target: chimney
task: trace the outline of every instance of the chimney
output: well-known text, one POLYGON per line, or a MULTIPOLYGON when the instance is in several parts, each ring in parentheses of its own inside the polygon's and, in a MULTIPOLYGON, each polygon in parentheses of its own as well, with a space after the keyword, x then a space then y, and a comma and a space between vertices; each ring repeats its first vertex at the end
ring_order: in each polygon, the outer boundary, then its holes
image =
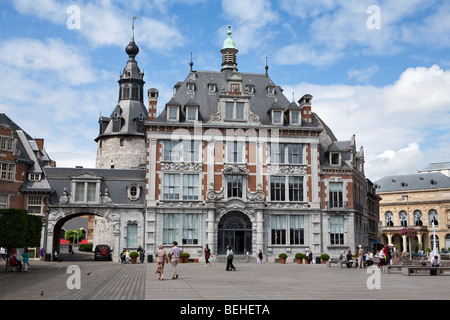
POLYGON ((44 150, 44 139, 40 138, 35 138, 35 140, 37 144, 40 149, 40 150, 44 150))
POLYGON ((148 90, 149 105, 148 120, 149 121, 154 120, 152 119, 156 118, 157 112, 157 106, 158 90, 154 88, 152 88, 148 90))
POLYGON ((301 109, 301 115, 304 120, 308 123, 312 123, 311 108, 311 104, 312 96, 308 94, 307 94, 303 96, 298 102, 301 109))

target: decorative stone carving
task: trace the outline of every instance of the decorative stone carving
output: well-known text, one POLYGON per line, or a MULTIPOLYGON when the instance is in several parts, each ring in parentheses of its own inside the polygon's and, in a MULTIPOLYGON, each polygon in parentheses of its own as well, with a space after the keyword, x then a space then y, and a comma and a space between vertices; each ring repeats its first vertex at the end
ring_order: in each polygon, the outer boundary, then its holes
POLYGON ((70 195, 67 191, 67 189, 68 188, 64 187, 63 191, 60 197, 59 202, 61 204, 66 204, 70 202, 70 195))
POLYGON ((106 187, 104 195, 101 196, 101 203, 104 204, 108 204, 112 203, 112 200, 109 194, 109 192, 107 188, 106 187))
POLYGON ((163 171, 185 171, 200 172, 202 169, 202 164, 200 163, 179 163, 165 162, 162 167, 163 171))
POLYGON ((269 166, 268 166, 270 175, 271 174, 278 174, 276 173, 285 174, 305 174, 307 173, 307 169, 306 165, 271 165, 269 166))
POLYGON ((227 175, 248 175, 249 171, 246 169, 246 165, 228 164, 227 164, 222 172, 222 174, 227 175))
POLYGON ((252 123, 258 123, 260 122, 260 118, 255 114, 254 113, 250 113, 249 117, 249 121, 252 123))
POLYGON ((258 184, 257 189, 255 192, 251 192, 248 188, 247 191, 247 199, 251 201, 263 201, 265 198, 264 191, 263 193, 263 188, 261 184, 258 184))
POLYGON ((221 111, 219 110, 215 112, 211 115, 210 121, 211 120, 212 121, 218 122, 216 121, 221 121, 221 111))
POLYGON ((210 186, 207 191, 206 198, 207 196, 207 200, 222 200, 224 197, 224 188, 222 187, 220 191, 215 191, 213 185, 210 185, 210 186))

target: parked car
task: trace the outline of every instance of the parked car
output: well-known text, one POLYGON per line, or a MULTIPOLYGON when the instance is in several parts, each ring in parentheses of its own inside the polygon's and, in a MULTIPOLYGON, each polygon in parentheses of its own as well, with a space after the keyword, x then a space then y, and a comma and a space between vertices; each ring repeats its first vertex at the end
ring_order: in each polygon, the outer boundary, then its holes
POLYGON ((96 245, 94 252, 94 260, 96 261, 101 260, 105 260, 112 261, 112 250, 109 245, 96 245))

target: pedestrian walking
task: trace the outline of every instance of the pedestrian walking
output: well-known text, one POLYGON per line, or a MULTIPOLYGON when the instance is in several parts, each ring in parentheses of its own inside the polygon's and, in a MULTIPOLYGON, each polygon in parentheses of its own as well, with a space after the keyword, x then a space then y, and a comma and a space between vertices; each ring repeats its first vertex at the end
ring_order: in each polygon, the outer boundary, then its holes
POLYGON ((205 268, 208 264, 211 265, 210 261, 209 263, 209 258, 212 256, 211 251, 208 246, 208 244, 206 244, 205 248, 202 253, 202 256, 204 253, 205 257, 205 268))
POLYGON ((28 250, 27 250, 23 253, 22 253, 24 269, 25 272, 27 272, 29 267, 29 258, 30 256, 28 250))
POLYGON ((364 251, 361 245, 359 245, 359 249, 358 253, 359 259, 359 266, 360 268, 364 268, 365 267, 364 262, 364 251))
POLYGON ((0 250, 1 258, 4 260, 6 260, 6 251, 4 247, 1 247, 0 250))
POLYGON ((156 261, 158 265, 155 273, 159 274, 158 279, 160 280, 164 280, 164 275, 163 270, 164 272, 164 266, 168 258, 167 259, 167 255, 164 249, 162 244, 160 244, 157 251, 155 255, 156 257, 156 261))
POLYGON ((307 258, 309 264, 311 264, 313 260, 313 256, 312 252, 308 249, 307 258))
POLYGON ((233 252, 231 246, 227 245, 227 256, 226 254, 227 259, 227 263, 226 270, 229 271, 236 271, 236 269, 233 264, 233 261, 234 257, 233 252))
POLYGON ((131 251, 127 250, 125 252, 125 263, 128 264, 130 260, 130 252, 131 251))
POLYGON ((173 241, 172 246, 173 246, 170 252, 171 257, 172 273, 172 279, 177 279, 178 277, 177 267, 179 260, 180 253, 180 249, 178 248, 177 243, 176 241, 173 241))
POLYGON ((40 261, 43 261, 44 259, 44 255, 45 253, 44 248, 41 248, 40 251, 40 261))
POLYGON ((262 250, 260 249, 258 254, 257 263, 258 264, 262 264, 263 262, 263 257, 262 250))

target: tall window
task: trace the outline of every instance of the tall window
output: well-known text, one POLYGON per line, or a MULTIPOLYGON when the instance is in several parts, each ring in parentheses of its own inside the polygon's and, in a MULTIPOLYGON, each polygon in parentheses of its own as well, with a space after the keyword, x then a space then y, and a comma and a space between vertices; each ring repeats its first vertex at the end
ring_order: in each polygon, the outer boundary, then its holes
POLYGON ((177 214, 164 214, 163 221, 163 244, 169 244, 173 242, 174 241, 179 241, 179 215, 177 214))
POLYGON ((343 203, 343 183, 341 182, 329 182, 329 207, 332 208, 340 208, 344 206, 343 203))
POLYGON ((198 244, 198 215, 196 214, 183 214, 183 234, 182 243, 185 244, 198 244))
POLYGON ((76 182, 75 185, 75 202, 95 202, 97 194, 96 190, 97 184, 96 182, 76 182))
POLYGON ((130 247, 137 247, 137 233, 138 228, 137 224, 128 224, 127 227, 127 246, 130 247))
POLYGON ((278 163, 282 164, 286 163, 291 164, 303 164, 303 144, 292 144, 276 143, 272 143, 270 146, 271 163, 274 164, 278 163))
POLYGON ((436 210, 435 209, 431 209, 430 211, 429 209, 429 222, 430 226, 431 226, 433 222, 436 227, 438 224, 438 214, 436 210))
POLYGON ((163 195, 165 200, 170 200, 174 199, 175 200, 180 198, 180 175, 178 174, 164 174, 164 180, 163 195))
POLYGON ((289 178, 289 201, 303 201, 303 177, 291 176, 289 178))
POLYGON ((330 244, 333 245, 343 245, 344 243, 344 217, 335 216, 334 217, 330 217, 330 244))
POLYGON ((272 111, 272 115, 273 119, 272 118, 273 124, 283 124, 283 115, 282 111, 272 111))
POLYGON ((179 161, 180 159, 180 149, 181 147, 180 142, 176 141, 169 140, 165 140, 164 143, 164 160, 167 161, 179 161))
POLYGON ((14 169, 15 165, 11 163, 0 163, 0 179, 5 180, 13 180, 14 176, 14 169))
POLYGON ((243 176, 239 175, 229 175, 225 178, 227 178, 227 192, 228 198, 235 197, 243 198, 242 197, 242 192, 243 188, 242 186, 243 180, 243 176))
POLYGON ((417 226, 421 226, 423 225, 422 216, 422 212, 419 210, 415 210, 413 214, 414 216, 414 225, 417 226))
POLYGON ((286 216, 284 215, 272 215, 271 218, 271 228, 272 244, 286 244, 286 216))
POLYGON ((183 177, 183 199, 186 200, 198 200, 199 196, 199 176, 196 174, 184 174, 183 177))
POLYGON ((8 208, 8 195, 4 194, 0 194, 0 209, 8 208))
POLYGON ((285 201, 285 177, 283 176, 272 176, 270 177, 271 195, 271 201, 285 201))
POLYGON ((225 105, 225 119, 230 120, 244 120, 244 103, 242 102, 226 102, 225 105))
POLYGON ((387 211, 385 214, 385 222, 386 226, 390 227, 394 226, 393 217, 393 213, 391 211, 387 211))
POLYGON ((399 222, 400 226, 405 227, 407 227, 408 226, 407 215, 406 211, 403 210, 399 212, 399 222))
POLYGON ((232 142, 227 142, 227 162, 232 163, 242 163, 243 161, 243 150, 244 144, 243 142, 231 141, 232 142))
POLYGON ((8 137, 0 137, 0 148, 1 150, 12 151, 13 147, 13 139, 8 137))
POLYGON ((183 146, 184 147, 183 154, 183 160, 186 161, 191 162, 200 160, 199 159, 199 153, 198 146, 199 148, 199 143, 198 141, 190 140, 186 140, 188 141, 184 141, 183 146))
POLYGON ((27 197, 27 209, 28 213, 35 214, 41 214, 42 212, 42 197, 36 196, 30 196, 32 197, 27 197))
POLYGON ((297 215, 295 216, 290 216, 290 244, 293 245, 304 244, 304 217, 302 216, 297 215))

